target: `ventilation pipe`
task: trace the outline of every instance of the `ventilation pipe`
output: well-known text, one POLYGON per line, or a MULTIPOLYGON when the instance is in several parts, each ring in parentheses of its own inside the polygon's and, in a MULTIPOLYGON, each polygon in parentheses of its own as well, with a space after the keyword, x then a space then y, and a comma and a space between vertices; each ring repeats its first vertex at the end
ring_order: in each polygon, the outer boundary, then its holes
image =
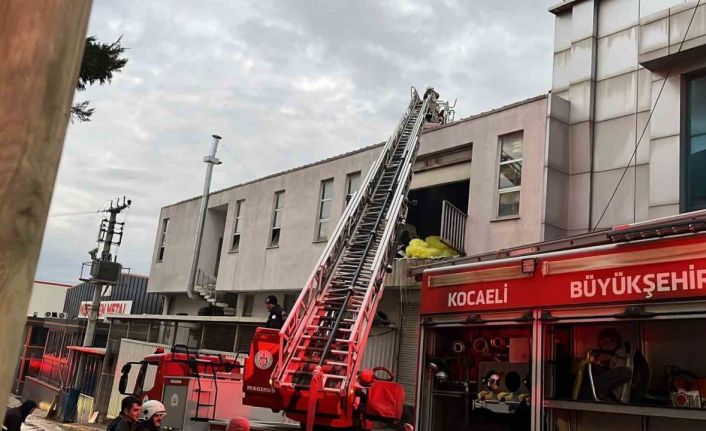
POLYGON ((209 155, 204 157, 203 162, 207 164, 203 191, 200 205, 199 216, 194 245, 192 261, 187 290, 187 294, 190 299, 195 299, 194 289, 196 280, 198 263, 199 259, 205 221, 208 205, 211 179, 214 166, 222 163, 216 156, 219 141, 223 138, 217 135, 212 135, 213 141, 209 155))

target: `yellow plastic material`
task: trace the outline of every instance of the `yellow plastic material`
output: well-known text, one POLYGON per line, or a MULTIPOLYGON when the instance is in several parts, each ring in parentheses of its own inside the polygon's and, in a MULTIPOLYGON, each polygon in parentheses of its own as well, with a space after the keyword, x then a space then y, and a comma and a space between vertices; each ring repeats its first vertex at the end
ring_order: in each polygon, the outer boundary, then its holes
POLYGON ((439 236, 428 236, 425 240, 415 239, 411 240, 405 252, 407 258, 426 258, 424 259, 432 258, 457 256, 459 253, 446 245, 442 242, 439 236))

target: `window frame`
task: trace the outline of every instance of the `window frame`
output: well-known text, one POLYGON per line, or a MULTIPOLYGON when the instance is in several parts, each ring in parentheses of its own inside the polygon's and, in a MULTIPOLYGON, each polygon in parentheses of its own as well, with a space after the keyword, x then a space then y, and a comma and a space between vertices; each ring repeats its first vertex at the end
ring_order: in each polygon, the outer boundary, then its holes
POLYGON ((322 237, 321 232, 321 227, 323 223, 328 223, 329 229, 332 217, 333 202, 335 194, 335 182, 333 177, 320 180, 320 186, 318 196, 316 214, 316 220, 314 232, 314 242, 327 242, 329 238, 330 232, 326 233, 325 237, 322 237), (328 217, 322 219, 323 207, 324 202, 330 202, 328 217), (329 198, 324 195, 326 184, 330 184, 330 189, 331 193, 329 198))
POLYGON ((679 173, 680 177, 679 182, 679 207, 680 213, 688 212, 706 208, 706 200, 695 202, 690 198, 688 176, 689 157, 691 150, 691 137, 689 131, 690 125, 689 104, 689 85, 693 80, 701 78, 706 78, 706 68, 702 68, 697 70, 683 74, 680 84, 681 95, 680 106, 680 138, 679 173))
POLYGON ((285 190, 279 190, 274 193, 273 203, 272 218, 270 225, 271 226, 269 239, 268 240, 268 248, 278 248, 281 238, 282 226, 283 220, 284 202, 281 207, 278 207, 280 201, 280 197, 283 197, 285 194, 285 190), (275 226, 277 219, 277 214, 279 211, 282 214, 280 218, 280 226, 275 226), (277 231, 276 237, 275 235, 275 231, 277 231))
POLYGON ((166 249, 166 236, 168 232, 168 229, 170 218, 167 217, 162 219, 160 234, 160 240, 157 251, 157 256, 156 263, 163 262, 166 249))
POLYGON ((243 217, 242 212, 245 199, 240 199, 235 202, 234 219, 229 250, 230 253, 237 253, 239 250, 240 244, 242 237, 242 227, 243 217), (237 244, 235 244, 236 234, 238 238, 237 244))
POLYGON ((517 213, 508 215, 500 215, 500 199, 501 195, 518 192, 521 200, 522 180, 522 174, 524 162, 524 128, 507 133, 498 136, 496 164, 495 200, 493 220, 500 220, 515 219, 520 217, 521 201, 518 202, 518 208, 517 213), (521 158, 502 161, 502 150, 504 139, 515 135, 521 135, 522 149, 522 156, 521 158), (520 162, 520 185, 502 188, 500 186, 500 178, 502 166, 520 162))
POLYGON ((345 188, 344 190, 345 192, 343 204, 343 210, 345 211, 353 195, 359 191, 361 187, 362 183, 362 173, 359 169, 358 171, 348 173, 346 176, 345 188), (350 187, 352 182, 351 180, 354 176, 358 176, 358 189, 354 192, 350 194, 350 187))

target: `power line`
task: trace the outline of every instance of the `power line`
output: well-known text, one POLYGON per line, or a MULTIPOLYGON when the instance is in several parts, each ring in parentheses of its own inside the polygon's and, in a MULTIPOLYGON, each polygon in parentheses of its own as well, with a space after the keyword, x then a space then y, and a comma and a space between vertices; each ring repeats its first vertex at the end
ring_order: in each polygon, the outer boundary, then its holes
POLYGON ((238 164, 255 178, 257 178, 257 175, 253 172, 245 165, 242 163, 234 153, 230 151, 226 145, 222 145, 221 148, 222 148, 231 155, 233 156, 235 162, 238 164))
POLYGON ((93 211, 87 211, 79 212, 67 213, 53 214, 49 214, 48 217, 60 217, 75 216, 79 215, 98 214, 104 211, 99 210, 95 210, 93 211))
MULTIPOLYGON (((673 69, 670 67, 666 74, 654 103, 650 110, 650 112, 644 127, 633 152, 616 185, 610 198, 606 204, 597 222, 591 231, 595 231, 599 226, 609 207, 616 195, 621 183, 630 167, 633 160, 636 156, 639 147, 646 131, 649 126, 652 116, 659 101, 667 81, 673 69)), ((684 36, 680 43, 679 47, 675 54, 680 52, 685 41, 695 16, 698 8, 701 4, 701 0, 699 0, 696 5, 686 29, 684 36)))

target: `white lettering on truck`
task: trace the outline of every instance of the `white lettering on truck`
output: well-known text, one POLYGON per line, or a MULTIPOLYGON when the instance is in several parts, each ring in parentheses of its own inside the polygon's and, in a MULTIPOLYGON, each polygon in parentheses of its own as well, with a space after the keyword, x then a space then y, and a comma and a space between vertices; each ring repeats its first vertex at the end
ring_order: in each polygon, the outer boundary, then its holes
POLYGON ((648 299, 652 298, 656 293, 663 293, 681 290, 706 290, 706 269, 695 269, 695 265, 689 265, 688 269, 684 271, 651 273, 639 275, 626 276, 620 271, 614 273, 612 277, 596 279, 593 274, 586 275, 584 280, 570 281, 569 286, 571 299, 588 298, 596 296, 616 296, 638 294, 643 295, 648 299))
POLYGON ((496 288, 492 289, 488 289, 450 292, 448 295, 448 308, 478 305, 507 304, 508 292, 507 284, 506 283, 502 289, 496 288))

